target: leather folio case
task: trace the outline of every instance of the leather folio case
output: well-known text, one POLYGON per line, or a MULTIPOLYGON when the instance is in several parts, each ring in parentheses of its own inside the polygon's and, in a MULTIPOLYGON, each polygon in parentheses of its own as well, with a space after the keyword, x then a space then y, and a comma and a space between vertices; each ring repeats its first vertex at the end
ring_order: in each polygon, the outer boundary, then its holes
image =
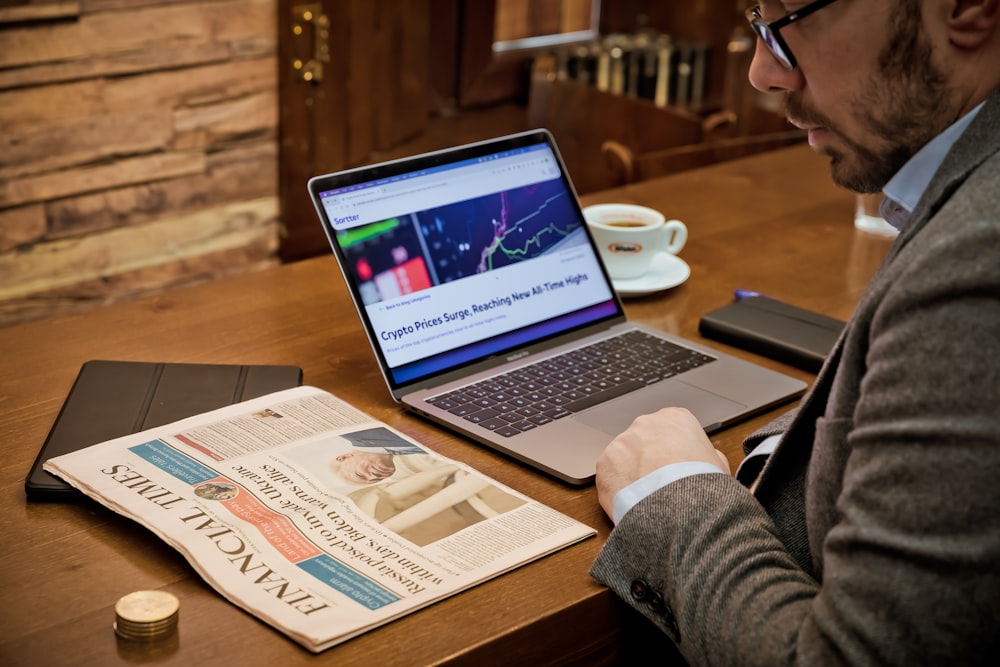
POLYGON ((699 331, 703 336, 763 355, 814 373, 818 372, 844 327, 845 322, 763 296, 750 296, 705 314, 699 321, 699 331))
POLYGON ((25 481, 25 490, 29 500, 58 501, 82 499, 84 495, 42 468, 42 464, 50 458, 108 440, 162 425, 187 417, 276 391, 301 385, 302 369, 294 366, 161 363, 94 360, 83 365, 25 481))

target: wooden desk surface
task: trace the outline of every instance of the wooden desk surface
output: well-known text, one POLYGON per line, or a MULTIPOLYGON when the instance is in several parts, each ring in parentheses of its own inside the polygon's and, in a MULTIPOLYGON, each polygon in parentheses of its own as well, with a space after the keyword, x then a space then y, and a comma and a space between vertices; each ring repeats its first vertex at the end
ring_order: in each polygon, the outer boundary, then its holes
MULTIPOLYGON (((609 664, 630 648, 643 624, 586 574, 610 527, 591 488, 571 488, 402 412, 390 399, 331 255, 245 276, 67 317, 0 330, 0 442, 5 450, 0 467, 0 585, 4 600, 0 614, 0 665, 102 665, 150 662, 166 665, 245 664, 427 665, 432 664, 609 664), (82 363, 97 358, 200 363, 293 364, 303 367, 306 382, 329 390, 447 456, 456 458, 598 529, 600 535, 322 653, 311 654, 214 593, 179 555, 145 530, 88 500, 75 504, 27 503, 22 482, 82 363), (123 594, 143 588, 163 588, 181 599, 180 628, 176 641, 142 647, 118 641, 112 630, 115 601, 123 594)), ((585 196, 582 202, 624 201, 649 205, 688 223, 689 242, 679 255, 692 267, 690 280, 672 290, 625 302, 632 317, 697 341, 700 314, 731 301, 734 288, 751 289, 840 318, 847 318, 890 242, 853 230, 853 196, 830 183, 827 162, 803 146, 585 196)), ((741 437, 780 412, 776 410, 715 435, 713 441, 738 463, 741 437)), ((810 381, 810 374, 710 341, 704 343, 810 381)))

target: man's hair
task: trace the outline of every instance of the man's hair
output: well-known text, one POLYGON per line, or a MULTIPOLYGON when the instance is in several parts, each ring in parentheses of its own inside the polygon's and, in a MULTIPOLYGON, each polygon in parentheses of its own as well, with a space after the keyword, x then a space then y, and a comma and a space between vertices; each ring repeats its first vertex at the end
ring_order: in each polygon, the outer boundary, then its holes
POLYGON ((895 7, 890 11, 889 40, 888 46, 879 54, 879 65, 883 70, 896 71, 906 71, 909 59, 916 55, 923 57, 930 57, 930 44, 924 39, 922 10, 919 0, 896 0, 895 7))

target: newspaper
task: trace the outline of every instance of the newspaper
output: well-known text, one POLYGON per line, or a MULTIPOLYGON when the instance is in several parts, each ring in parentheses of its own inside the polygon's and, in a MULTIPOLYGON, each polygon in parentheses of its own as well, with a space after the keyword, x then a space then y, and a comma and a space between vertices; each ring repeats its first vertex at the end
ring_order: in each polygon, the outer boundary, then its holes
POLYGON ((486 477, 467 466, 438 455, 327 392, 311 387, 296 387, 49 459, 43 467, 109 508, 144 525, 183 554, 202 577, 227 599, 273 626, 315 653, 595 534, 591 528, 486 477))

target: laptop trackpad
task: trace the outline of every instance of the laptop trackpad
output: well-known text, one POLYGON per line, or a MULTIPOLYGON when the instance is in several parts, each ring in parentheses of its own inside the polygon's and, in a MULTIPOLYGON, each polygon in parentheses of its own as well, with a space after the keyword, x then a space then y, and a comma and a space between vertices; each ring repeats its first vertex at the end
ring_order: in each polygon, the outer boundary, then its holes
POLYGON ((643 389, 626 395, 576 415, 571 418, 610 435, 617 435, 626 429, 637 416, 654 412, 664 407, 675 406, 688 408, 699 420, 703 427, 714 425, 744 411, 746 406, 679 381, 671 380, 655 384, 643 389))

